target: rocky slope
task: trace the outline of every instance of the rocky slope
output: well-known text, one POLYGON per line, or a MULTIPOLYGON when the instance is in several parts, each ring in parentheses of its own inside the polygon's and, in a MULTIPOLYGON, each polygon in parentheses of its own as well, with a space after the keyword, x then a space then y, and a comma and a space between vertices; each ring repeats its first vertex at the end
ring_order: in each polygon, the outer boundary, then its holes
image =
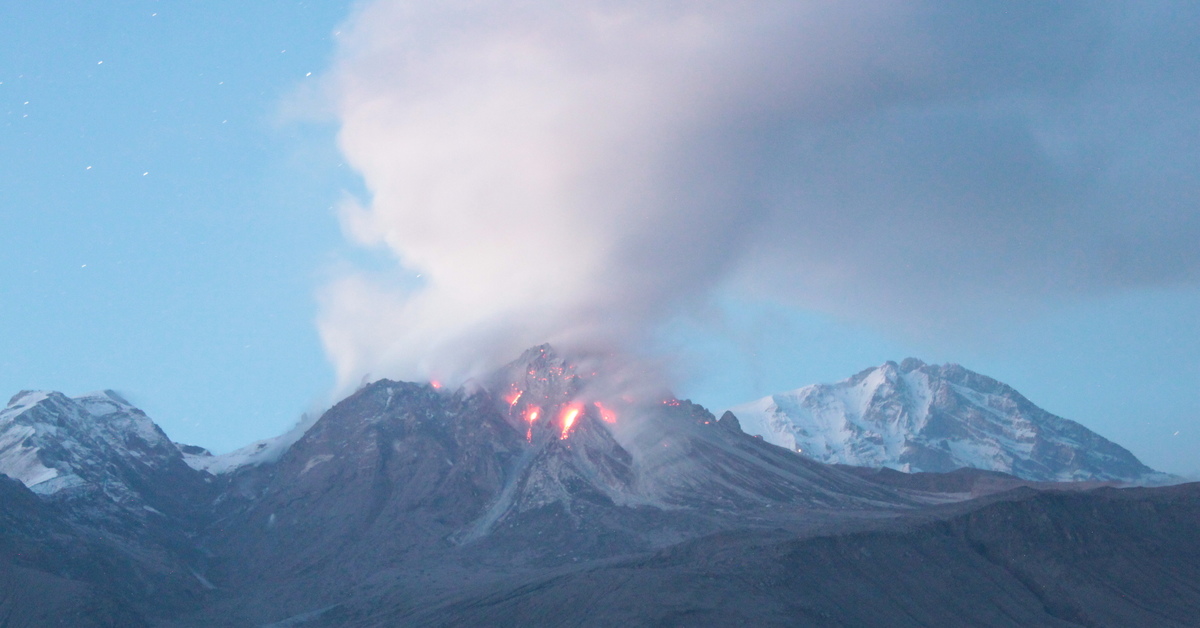
POLYGON ((409 611, 382 611, 341 624, 356 627, 399 625, 428 626, 487 625, 640 626, 1042 626, 1066 628, 1137 626, 1179 627, 1200 625, 1200 548, 1192 540, 1200 530, 1200 484, 1162 488, 1098 489, 1087 493, 1022 490, 897 520, 798 535, 780 531, 730 531, 674 546, 653 555, 519 582, 488 592, 471 592, 432 608, 409 611))
POLYGON ((13 522, 0 531, 0 546, 9 550, 0 554, 0 562, 11 565, 9 576, 37 587, 42 604, 65 609, 47 583, 58 582, 66 600, 76 599, 100 613, 124 618, 122 624, 135 625, 151 621, 136 609, 168 614, 191 609, 211 586, 201 574, 206 559, 195 541, 209 519, 209 504, 216 492, 210 476, 187 467, 179 450, 147 415, 110 390, 70 398, 57 392, 24 392, 17 394, 0 414, 0 470, 9 486, 0 503, 0 516, 13 522))
POLYGON ((871 467, 887 467, 910 472, 944 472, 966 467, 998 471, 1037 481, 1073 481, 1162 482, 1169 478, 1143 464, 1127 450, 1080 425, 1042 410, 1009 386, 954 364, 930 365, 911 358, 899 364, 889 362, 834 384, 818 384, 771 396, 732 408, 747 430, 771 442, 822 462, 871 467))
POLYGON ((141 579, 134 560, 101 540, 93 538, 67 520, 62 512, 15 480, 0 475, 0 624, 7 626, 43 626, 62 625, 81 626, 148 625, 127 599, 130 585, 141 579))
POLYGON ((548 348, 537 348, 500 373, 490 388, 450 391, 426 385, 383 380, 370 384, 331 409, 273 465, 249 467, 227 476, 233 490, 225 497, 207 546, 213 556, 210 578, 222 588, 208 611, 191 619, 199 624, 234 615, 251 625, 330 608, 369 605, 376 596, 402 596, 404 605, 425 603, 472 586, 489 587, 510 578, 646 552, 731 527, 803 529, 837 517, 869 511, 877 517, 945 499, 882 486, 796 456, 746 434, 689 402, 668 398, 640 404, 591 397, 586 377, 574 375, 548 348))

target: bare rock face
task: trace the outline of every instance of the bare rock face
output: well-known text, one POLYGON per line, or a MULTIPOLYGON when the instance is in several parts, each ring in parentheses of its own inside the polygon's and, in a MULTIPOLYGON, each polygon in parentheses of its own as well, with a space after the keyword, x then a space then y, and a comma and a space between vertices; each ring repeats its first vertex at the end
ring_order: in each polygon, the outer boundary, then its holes
POLYGON ((1001 472, 1036 481, 1105 481, 1156 483, 1170 478, 1144 465, 1129 451, 1077 423, 1045 412, 1007 385, 954 364, 930 365, 910 357, 900 364, 889 362, 832 385, 820 384, 774 395, 733 408, 746 431, 821 462, 871 467, 887 467, 910 472, 946 472, 961 468, 976 468, 1001 472))
POLYGON ((587 377, 569 361, 560 356, 547 344, 527 350, 520 358, 499 370, 492 378, 488 393, 496 400, 497 408, 518 433, 524 432, 526 447, 511 471, 512 479, 505 493, 491 505, 489 512, 468 537, 477 537, 506 517, 557 503, 570 511, 577 499, 607 505, 631 503, 634 480, 631 455, 615 439, 605 423, 616 419, 601 401, 587 394, 587 377))

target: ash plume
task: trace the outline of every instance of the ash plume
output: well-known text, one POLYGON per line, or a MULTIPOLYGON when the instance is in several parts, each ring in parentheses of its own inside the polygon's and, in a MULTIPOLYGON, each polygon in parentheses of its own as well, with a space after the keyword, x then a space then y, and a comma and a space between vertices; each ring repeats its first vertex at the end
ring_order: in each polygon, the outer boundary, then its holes
POLYGON ((344 387, 365 374, 460 381, 489 372, 527 347, 547 341, 569 350, 611 352, 637 347, 660 322, 703 306, 716 290, 761 294, 807 308, 882 320, 917 320, 983 304, 1001 312, 1055 298, 1147 286, 1194 285, 1200 277, 1200 217, 1196 210, 1197 145, 1178 139, 1197 128, 1198 45, 1185 26, 1200 16, 1194 4, 1144 4, 1134 19, 1117 3, 899 3, 502 1, 488 3, 381 0, 364 4, 341 30, 338 61, 330 78, 340 122, 339 146, 370 194, 340 208, 344 231, 356 244, 384 249, 395 259, 393 272, 348 272, 323 288, 320 331, 344 387))

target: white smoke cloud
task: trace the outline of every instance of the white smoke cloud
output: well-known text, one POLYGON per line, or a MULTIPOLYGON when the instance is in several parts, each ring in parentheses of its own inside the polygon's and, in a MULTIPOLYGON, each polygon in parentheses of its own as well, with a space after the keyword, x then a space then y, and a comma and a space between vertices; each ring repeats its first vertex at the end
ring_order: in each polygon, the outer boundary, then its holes
POLYGON ((320 329, 343 385, 365 374, 457 380, 480 374, 539 342, 607 350, 633 347, 663 319, 702 304, 722 283, 760 289, 808 307, 844 312, 884 306, 890 316, 925 316, 986 295, 1007 299, 1195 279, 1200 273, 1195 205, 1196 146, 1171 140, 1178 128, 1193 129, 1198 116, 1178 96, 1197 93, 1194 75, 1174 66, 1149 78, 1139 65, 1162 57, 1131 55, 1143 39, 1180 19, 1169 10, 1114 32, 1124 17, 1098 3, 1027 6, 980 4, 961 9, 934 3, 703 2, 544 1, 450 2, 382 0, 366 4, 344 27, 334 81, 344 155, 363 176, 370 198, 340 209, 346 235, 364 246, 385 247, 397 260, 393 276, 350 273, 325 287, 320 329))

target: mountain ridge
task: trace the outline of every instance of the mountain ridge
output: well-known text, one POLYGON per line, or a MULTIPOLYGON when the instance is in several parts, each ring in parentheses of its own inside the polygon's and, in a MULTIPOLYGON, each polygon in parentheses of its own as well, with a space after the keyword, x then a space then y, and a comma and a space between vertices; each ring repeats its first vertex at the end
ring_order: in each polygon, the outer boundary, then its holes
POLYGON ((1171 477, 1147 467, 1126 449, 1102 437, 1078 423, 1044 411, 1008 385, 955 364, 931 365, 910 357, 899 364, 889 361, 833 384, 815 384, 772 395, 730 408, 750 433, 823 462, 871 467, 889 467, 904 471, 946 472, 964 466, 999 471, 1038 481, 1115 481, 1150 483, 1170 481, 1171 477))
MULTIPOLYGON (((1172 555, 1186 556, 1200 522, 1187 519, 1192 486, 1168 494, 1128 488, 1115 499, 1085 483, 1047 485, 989 471, 905 474, 826 465, 743 432, 744 419, 727 412, 718 419, 705 408, 647 385, 624 395, 597 363, 587 364, 536 346, 485 382, 451 390, 431 384, 380 380, 366 385, 293 433, 268 441, 277 452, 253 446, 215 475, 186 457, 206 458, 204 450, 170 442, 150 419, 117 396, 35 393, 0 413, 0 435, 31 425, 73 443, 70 458, 44 457, 48 468, 75 473, 86 485, 36 494, 19 481, 0 477, 0 580, 0 610, 13 626, 287 626, 623 625, 642 617, 673 625, 889 623, 893 607, 873 600, 913 594, 905 579, 864 578, 865 571, 904 574, 904 556, 929 555, 954 565, 962 594, 971 600, 1006 594, 1005 613, 1056 626, 1094 596, 1088 586, 1061 585, 1066 610, 1045 611, 1047 571, 1028 578, 979 555, 980 546, 1006 561, 1027 546, 1061 569, 1087 563, 1097 586, 1131 586, 1124 566, 1088 563, 1073 544, 1088 530, 1117 530, 1102 541, 1169 575, 1163 587, 1178 587, 1200 577, 1168 564, 1172 555), (1041 494, 1078 494, 1066 511, 1052 499, 1039 501, 1069 534, 1047 526, 1020 503, 1041 494), (826 581, 844 583, 835 605, 807 598, 798 606, 786 600, 826 581), (1122 533, 1138 515, 1152 519, 1122 547, 1122 533), (141 456, 114 454, 114 443, 126 443, 141 456), (984 524, 1002 535, 969 536, 984 524), (1175 554, 1154 554, 1154 548, 1180 548, 1175 554)), ((1116 626, 1159 598, 1142 586, 1085 625, 1116 626)), ((908 603, 915 616, 943 617, 946 599, 923 593, 908 603)), ((9 452, 39 456, 54 443, 11 439, 9 452)), ((1183 588, 1166 617, 1178 625, 1179 607, 1200 606, 1183 588)), ((986 624, 997 616, 983 604, 969 622, 986 624)))

